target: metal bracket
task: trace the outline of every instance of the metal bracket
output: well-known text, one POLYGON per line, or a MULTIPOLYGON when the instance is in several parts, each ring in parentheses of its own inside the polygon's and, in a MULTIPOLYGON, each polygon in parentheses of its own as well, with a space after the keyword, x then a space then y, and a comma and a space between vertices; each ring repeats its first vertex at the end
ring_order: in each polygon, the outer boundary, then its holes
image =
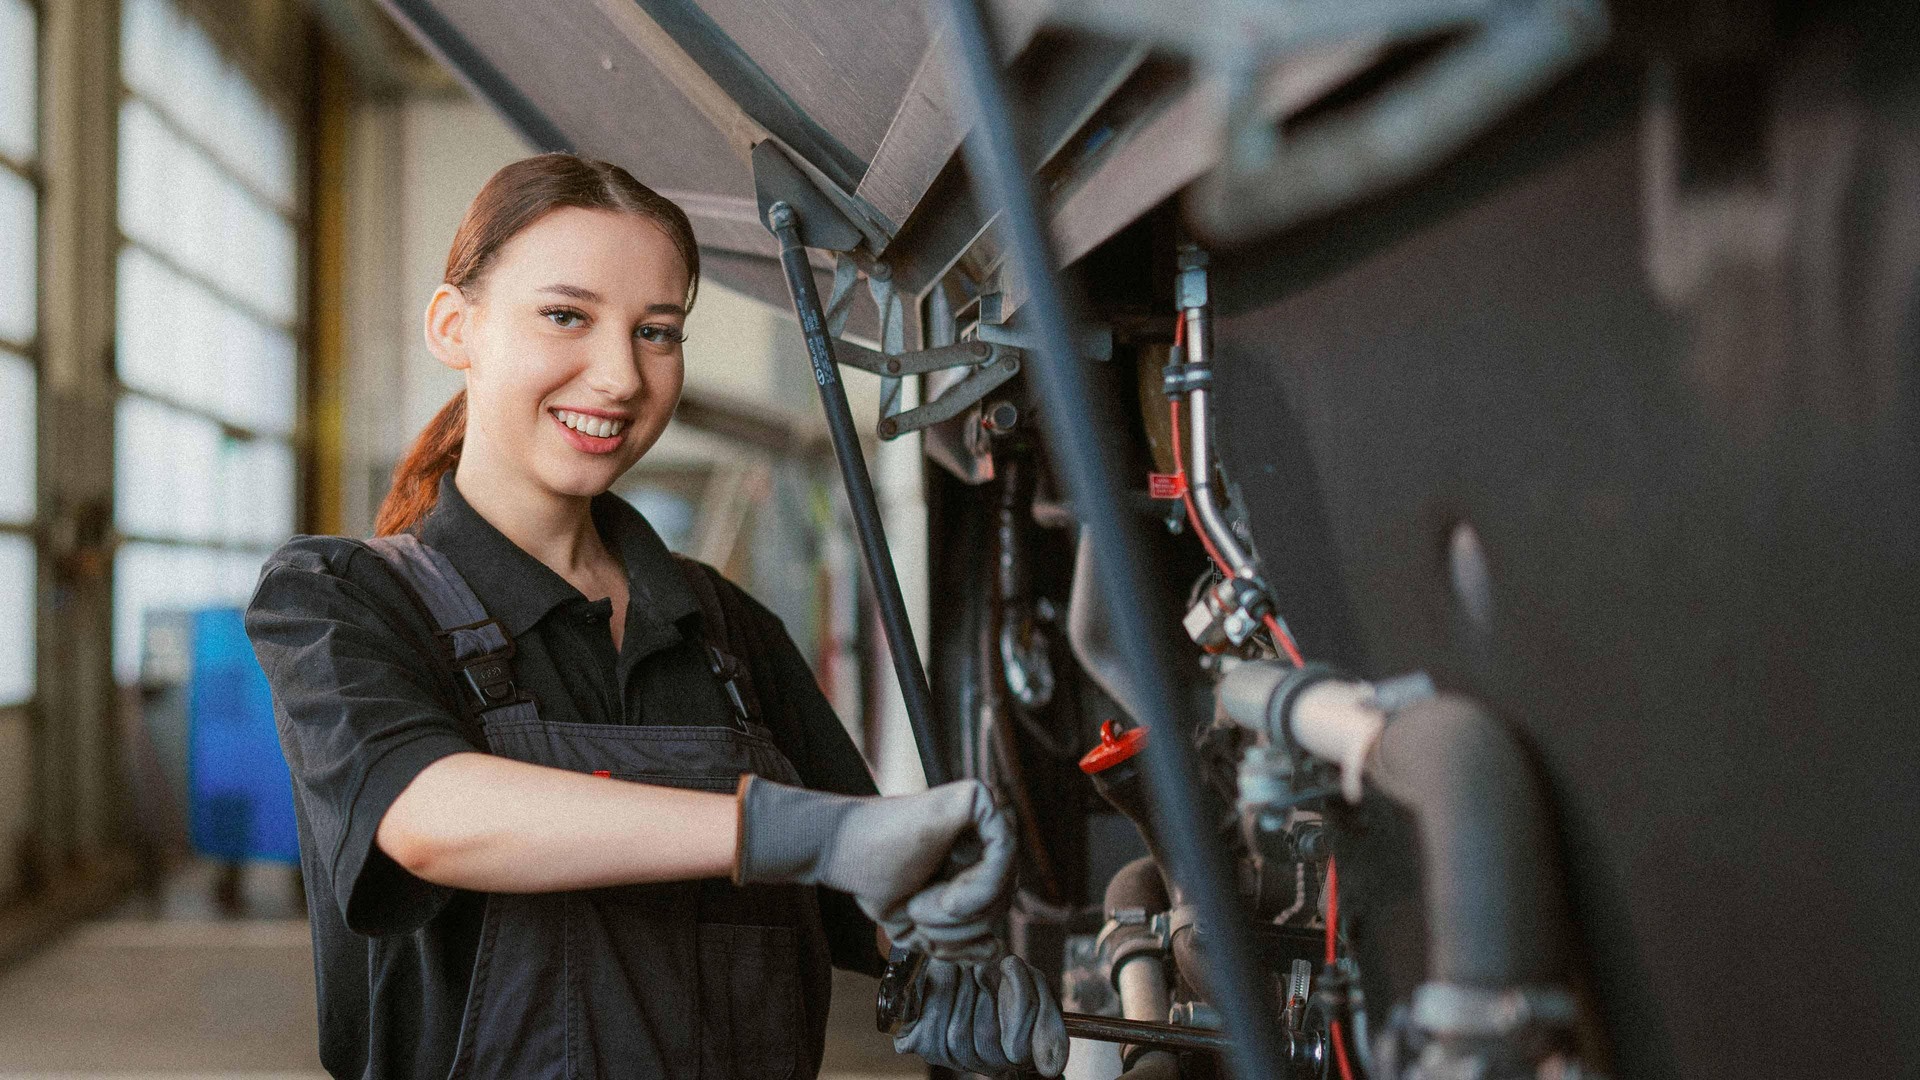
POLYGON ((991 362, 978 366, 934 400, 924 405, 882 419, 877 430, 881 439, 890 440, 908 432, 931 426, 956 417, 1017 374, 1021 367, 1021 350, 997 345, 993 350, 995 357, 991 362))
POLYGON ((835 355, 840 364, 885 377, 897 377, 923 374, 955 367, 975 367, 985 365, 995 359, 997 353, 1019 352, 980 341, 964 342, 940 347, 892 354, 882 352, 842 339, 835 339, 835 355))

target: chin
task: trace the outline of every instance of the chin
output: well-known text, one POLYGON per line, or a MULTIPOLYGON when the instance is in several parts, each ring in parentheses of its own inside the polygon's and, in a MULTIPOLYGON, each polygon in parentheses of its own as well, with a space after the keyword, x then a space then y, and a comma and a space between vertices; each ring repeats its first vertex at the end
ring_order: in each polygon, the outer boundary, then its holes
POLYGON ((626 471, 630 465, 616 468, 558 470, 542 478, 545 487, 557 494, 575 497, 590 498, 606 492, 626 471))

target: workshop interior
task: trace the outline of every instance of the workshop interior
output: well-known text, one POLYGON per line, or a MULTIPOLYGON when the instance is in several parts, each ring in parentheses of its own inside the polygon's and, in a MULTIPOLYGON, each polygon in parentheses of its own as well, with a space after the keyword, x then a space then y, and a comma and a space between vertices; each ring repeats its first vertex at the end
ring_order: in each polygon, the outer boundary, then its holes
MULTIPOLYGON (((404 444, 456 385, 424 354, 418 316, 462 206, 496 166, 555 149, 613 161, 687 210, 706 281, 687 343, 688 388, 672 433, 619 487, 671 544, 745 584, 786 622, 886 792, 979 777, 1018 823, 1019 866, 1000 936, 1059 996, 1075 1080, 1670 1080, 1920 1076, 1920 724, 1920 10, 1910 3, 1664 0, 0 0, 0 1076, 319 1076, 286 772, 238 617, 266 555, 293 533, 365 534, 404 444)), ((926 1076, 887 1039, 917 1016, 915 954, 836 984, 826 1077, 926 1076)))

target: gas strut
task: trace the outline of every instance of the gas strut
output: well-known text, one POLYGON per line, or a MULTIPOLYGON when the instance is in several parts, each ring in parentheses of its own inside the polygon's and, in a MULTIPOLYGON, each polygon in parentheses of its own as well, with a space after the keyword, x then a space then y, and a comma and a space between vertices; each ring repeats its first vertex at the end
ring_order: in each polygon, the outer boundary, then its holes
POLYGON ((913 639, 898 578, 883 529, 874 488, 863 455, 822 313, 819 296, 801 237, 798 212, 783 199, 768 206, 765 220, 780 244, 780 260, 810 358, 834 450, 840 469, 894 666, 925 777, 931 787, 950 779, 930 726, 931 698, 927 677, 913 639))

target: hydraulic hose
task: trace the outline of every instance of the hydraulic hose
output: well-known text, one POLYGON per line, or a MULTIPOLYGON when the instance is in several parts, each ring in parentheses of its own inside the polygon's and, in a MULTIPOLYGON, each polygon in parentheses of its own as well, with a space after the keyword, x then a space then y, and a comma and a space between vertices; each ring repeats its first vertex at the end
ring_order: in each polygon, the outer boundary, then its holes
MULTIPOLYGON (((1341 769, 1343 790, 1352 802, 1380 800, 1411 824, 1426 956, 1408 1016, 1412 1025, 1466 1054, 1481 1053, 1489 1042, 1509 1053, 1526 1052, 1513 1038, 1526 1027, 1572 1030, 1584 1022, 1572 993, 1576 980, 1573 922, 1551 811, 1539 774, 1516 735, 1477 703, 1463 696, 1404 689, 1410 683, 1375 685, 1349 680, 1320 664, 1294 670, 1273 662, 1248 662, 1229 672, 1220 685, 1221 710, 1235 722, 1341 769)), ((1399 1003, 1381 1003, 1383 1016, 1399 1003)))
MULTIPOLYGON (((1210 391, 1203 386, 1197 386, 1188 391, 1191 464, 1187 471, 1188 491, 1200 525, 1210 539, 1227 572, 1237 577, 1253 577, 1257 574, 1252 557, 1234 533, 1220 508, 1214 492, 1213 475, 1210 391)), ((1211 316, 1207 306, 1197 305, 1182 310, 1184 345, 1189 365, 1205 368, 1211 361, 1211 316)), ((1172 437, 1178 441, 1179 433, 1176 428, 1172 437)))
POLYGON ((1176 618, 1157 601, 1156 582, 1144 581, 1143 545, 1120 506, 1118 473, 1093 424, 1092 397, 1072 331, 1067 302, 1054 275, 1055 263, 1030 184, 1031 170, 1018 138, 1001 81, 1000 64, 976 0, 931 0, 932 23, 947 27, 954 93, 971 128, 966 143, 968 162, 986 212, 996 213, 1012 271, 1020 276, 1039 346, 1032 372, 1048 443, 1081 526, 1095 536, 1093 569, 1115 619, 1113 638, 1119 652, 1138 673, 1143 721, 1165 727, 1144 753, 1156 818, 1176 864, 1169 869, 1184 888, 1207 929, 1218 1006, 1231 1039, 1226 1058, 1231 1074, 1244 1080, 1270 1076, 1283 1059, 1272 1016, 1264 1014, 1251 962, 1254 952, 1245 914, 1234 899, 1223 853, 1199 811, 1198 786, 1166 656, 1156 642, 1152 619, 1173 626, 1176 618))
POLYGON ((1428 981, 1487 988, 1569 986, 1572 933, 1560 870, 1556 862, 1552 822, 1532 767, 1515 737, 1476 703, 1457 695, 1439 695, 1400 707, 1380 737, 1366 772, 1369 785, 1410 812, 1418 830, 1429 942, 1428 981))

